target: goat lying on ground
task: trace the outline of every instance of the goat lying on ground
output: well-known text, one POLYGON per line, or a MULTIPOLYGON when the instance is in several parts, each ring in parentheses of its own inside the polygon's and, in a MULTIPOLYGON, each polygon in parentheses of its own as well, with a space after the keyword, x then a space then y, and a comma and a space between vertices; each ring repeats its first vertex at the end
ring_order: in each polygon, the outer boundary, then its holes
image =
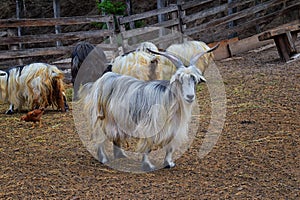
POLYGON ((40 107, 55 106, 65 112, 68 107, 64 93, 63 74, 56 66, 43 63, 34 63, 29 65, 13 67, 5 71, 0 70, 0 100, 6 102, 10 102, 10 109, 5 113, 12 114, 15 106, 19 110, 21 110, 22 106, 27 106, 31 110, 40 107))
POLYGON ((149 161, 148 154, 154 146, 166 147, 166 155, 164 161, 165 167, 174 167, 175 165, 172 159, 172 154, 187 138, 188 124, 191 118, 192 106, 195 99, 195 85, 205 80, 201 71, 194 66, 198 59, 206 53, 213 51, 216 47, 207 51, 200 53, 190 60, 190 65, 186 68, 181 60, 169 53, 161 53, 148 50, 152 53, 167 57, 176 66, 177 70, 170 81, 161 80, 145 82, 129 76, 121 75, 111 72, 106 73, 94 83, 85 84, 81 89, 79 93, 80 101, 83 106, 83 111, 88 122, 90 137, 97 142, 98 160, 103 163, 108 162, 108 158, 104 148, 104 142, 110 139, 114 144, 114 158, 125 157, 120 142, 131 137, 140 138, 138 148, 143 154, 142 168, 146 171, 155 169, 155 166, 149 161))

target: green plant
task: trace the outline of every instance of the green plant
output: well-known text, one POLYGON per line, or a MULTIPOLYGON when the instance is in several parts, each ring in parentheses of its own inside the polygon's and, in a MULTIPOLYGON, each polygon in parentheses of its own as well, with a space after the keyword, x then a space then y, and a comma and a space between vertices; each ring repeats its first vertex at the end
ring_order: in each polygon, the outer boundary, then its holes
POLYGON ((122 2, 111 2, 111 0, 105 0, 101 2, 98 2, 97 0, 97 6, 99 10, 107 14, 122 15, 124 15, 124 13, 126 9, 126 5, 122 2))

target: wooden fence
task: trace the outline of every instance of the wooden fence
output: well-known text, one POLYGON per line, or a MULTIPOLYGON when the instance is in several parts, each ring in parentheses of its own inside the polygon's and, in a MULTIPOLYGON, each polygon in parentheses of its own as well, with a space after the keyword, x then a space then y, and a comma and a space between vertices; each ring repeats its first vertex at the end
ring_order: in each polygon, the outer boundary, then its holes
POLYGON ((175 5, 170 5, 167 7, 139 14, 119 18, 119 24, 124 27, 127 24, 131 22, 144 20, 145 24, 148 26, 152 26, 170 28, 178 31, 185 35, 195 39, 201 40, 207 43, 223 40, 232 37, 237 36, 241 38, 250 36, 281 24, 286 23, 290 20, 295 20, 299 18, 299 14, 300 2, 297 0, 234 0, 229 3, 226 3, 230 1, 223 1, 205 0, 201 1, 196 0, 192 1, 183 1, 175 5), (159 23, 156 16, 162 14, 166 15, 167 20, 159 23))
POLYGON ((299 18, 300 3, 299 0, 232 0, 224 1, 204 0, 182 1, 176 4, 171 4, 166 7, 138 14, 127 16, 100 16, 68 17, 40 19, 4 19, 0 20, 0 30, 15 29, 19 27, 63 26, 72 25, 98 23, 103 23, 107 24, 107 29, 58 33, 49 33, 37 35, 32 34, 20 36, 6 34, 2 32, 2 38, 0 33, 0 47, 3 46, 15 47, 14 50, 0 50, 0 60, 9 59, 25 58, 29 57, 51 55, 62 55, 70 52, 74 44, 61 46, 56 46, 56 41, 71 42, 75 43, 80 40, 85 40, 91 38, 98 39, 95 43, 100 43, 104 50, 111 51, 116 51, 121 42, 122 48, 122 52, 126 52, 135 48, 137 44, 143 41, 151 41, 163 48, 167 47, 170 43, 179 42, 189 37, 209 43, 235 37, 241 38, 250 36, 299 18), (30 46, 34 43, 45 44, 51 43, 50 47, 36 48, 30 46), (159 22, 158 15, 164 15, 165 21, 159 22), (128 30, 135 23, 135 27, 143 27, 138 29, 128 30), (116 36, 116 30, 120 30, 121 39, 116 36), (28 45, 20 49, 16 50, 16 46, 21 46, 28 45), (118 19, 116 24, 120 27, 116 28, 114 19, 118 19), (101 42, 110 38, 106 44, 101 42))
POLYGON ((30 19, 0 19, 0 28, 4 28, 7 29, 7 32, 2 32, 3 36, 7 37, 0 37, 0 45, 7 45, 10 47, 14 47, 20 45, 20 44, 29 46, 37 43, 41 46, 42 43, 47 44, 48 47, 34 48, 29 48, 19 49, 15 48, 8 50, 0 50, 0 60, 7 59, 14 59, 32 57, 38 56, 57 55, 69 54, 74 47, 74 45, 60 46, 56 46, 56 41, 73 42, 73 43, 79 40, 86 40, 92 38, 99 42, 104 50, 115 50, 116 46, 112 38, 115 33, 115 29, 113 16, 88 16, 84 17, 70 17, 52 18, 30 19), (93 23, 105 23, 108 29, 98 30, 83 31, 60 33, 54 34, 56 33, 37 34, 39 35, 32 34, 28 35, 16 36, 14 31, 19 27, 42 27, 62 25, 75 25, 90 24, 93 23), (107 44, 101 42, 109 38, 109 43, 107 44), (53 43, 49 46, 49 43, 53 43))

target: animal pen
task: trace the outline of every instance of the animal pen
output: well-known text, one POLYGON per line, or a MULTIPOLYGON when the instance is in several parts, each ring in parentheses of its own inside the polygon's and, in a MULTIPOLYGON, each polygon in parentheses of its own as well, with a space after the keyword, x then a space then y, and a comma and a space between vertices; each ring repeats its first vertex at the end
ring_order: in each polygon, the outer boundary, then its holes
MULTIPOLYGON (((54 18, 22 18, 0 19, 0 59, 5 66, 8 60, 10 65, 15 64, 27 63, 27 58, 33 58, 39 56, 56 56, 56 58, 68 58, 76 42, 86 40, 90 40, 95 44, 99 44, 107 54, 109 59, 133 49, 144 40, 151 41, 163 49, 178 38, 178 42, 190 38, 208 43, 213 43, 221 41, 221 47, 215 52, 216 59, 220 59, 232 56, 248 50, 269 43, 273 43, 272 38, 269 38, 265 41, 259 41, 258 35, 264 32, 282 25, 283 33, 289 35, 288 24, 292 21, 299 19, 299 12, 300 2, 296 0, 246 0, 215 1, 211 0, 197 1, 177 1, 177 4, 171 4, 158 9, 127 16, 99 15, 87 16, 59 17, 58 1, 54 0, 54 18), (132 24, 138 21, 145 25, 144 27, 129 30, 129 27, 133 28, 132 24), (30 31, 43 27, 49 32, 35 35, 35 31, 30 31), (105 28, 95 28, 94 24, 106 24, 105 28), (85 25, 89 27, 89 30, 82 30, 79 25, 85 25), (165 16, 163 21, 157 16, 165 16), (22 34, 22 29, 26 29, 26 33, 22 34), (69 27, 73 27, 72 31, 68 31, 69 27), (168 31, 161 30, 166 27, 168 31), (153 34, 154 30, 158 34, 153 34)), ((293 44, 296 39, 299 28, 299 21, 295 21, 296 31, 294 26, 292 40, 288 43, 282 45, 290 45, 293 49, 293 44)), ((295 49, 288 51, 288 56, 280 56, 286 60, 293 54, 297 53, 295 49)))

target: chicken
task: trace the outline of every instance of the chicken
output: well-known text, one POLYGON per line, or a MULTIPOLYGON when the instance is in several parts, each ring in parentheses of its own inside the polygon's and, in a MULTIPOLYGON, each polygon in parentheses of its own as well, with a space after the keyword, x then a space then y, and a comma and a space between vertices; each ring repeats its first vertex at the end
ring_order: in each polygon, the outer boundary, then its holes
POLYGON ((27 114, 21 117, 21 120, 24 120, 26 122, 33 122, 33 126, 32 128, 36 127, 35 126, 35 123, 38 122, 39 122, 39 127, 42 127, 41 119, 41 115, 42 116, 44 112, 44 108, 39 108, 41 109, 36 109, 27 113, 27 114))

